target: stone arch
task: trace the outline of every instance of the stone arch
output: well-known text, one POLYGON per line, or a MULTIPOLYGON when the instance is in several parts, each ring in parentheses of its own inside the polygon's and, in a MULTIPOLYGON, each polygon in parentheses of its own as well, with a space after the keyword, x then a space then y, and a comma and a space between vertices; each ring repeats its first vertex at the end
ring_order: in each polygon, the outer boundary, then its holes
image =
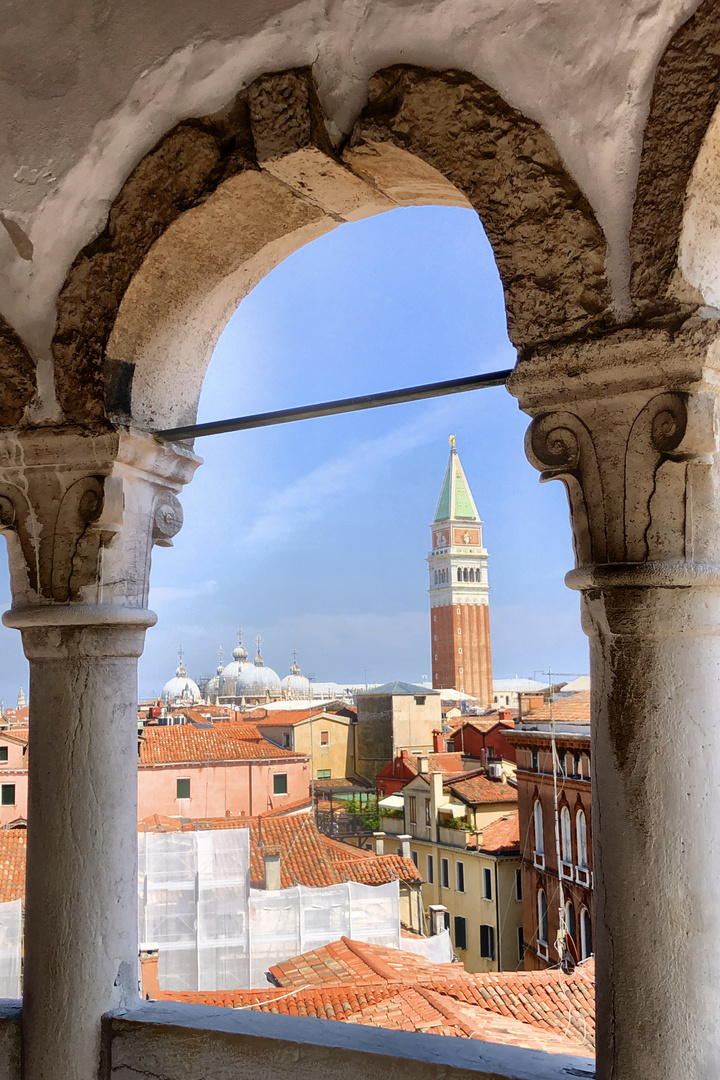
POLYGON ((342 151, 330 145, 311 73, 307 68, 260 77, 221 113, 180 124, 137 166, 112 205, 105 231, 78 255, 59 298, 54 351, 58 397, 68 420, 98 426, 114 418, 152 428, 193 422, 204 373, 218 335, 240 300, 274 265, 298 247, 339 224, 399 206, 442 203, 476 208, 489 235, 503 281, 511 338, 520 347, 598 331, 610 322, 604 238, 586 199, 566 171, 548 135, 473 76, 460 72, 431 73, 414 67, 389 68, 371 79, 368 103, 342 151))
POLYGON ((658 64, 643 141, 630 236, 631 294, 634 304, 646 316, 681 310, 684 305, 702 303, 702 296, 693 292, 676 274, 679 244, 688 185, 705 136, 720 99, 720 7, 712 0, 704 0, 697 10, 675 33, 658 64))

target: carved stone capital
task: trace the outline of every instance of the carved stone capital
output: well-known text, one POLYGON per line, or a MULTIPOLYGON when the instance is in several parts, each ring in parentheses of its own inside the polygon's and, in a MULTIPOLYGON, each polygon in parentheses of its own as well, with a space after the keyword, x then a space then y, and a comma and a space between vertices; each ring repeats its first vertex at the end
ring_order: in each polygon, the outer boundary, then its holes
POLYGON ((689 567, 699 568, 692 580, 720 580, 720 492, 718 398, 720 359, 714 324, 675 333, 628 331, 589 345, 569 346, 523 360, 510 381, 510 389, 533 419, 526 437, 526 456, 541 473, 541 481, 561 479, 568 493, 577 569, 592 572, 571 574, 567 584, 584 589, 621 582, 617 573, 605 573, 602 568, 643 567, 632 579, 641 587, 682 579, 687 584, 689 567))
POLYGON ((30 611, 60 605, 79 606, 112 615, 113 610, 146 608, 151 552, 154 543, 168 546, 182 525, 182 511, 176 495, 191 478, 201 460, 184 448, 159 444, 147 433, 116 431, 93 436, 66 429, 39 428, 17 431, 0 437, 0 530, 7 539, 14 611, 24 627, 30 611))

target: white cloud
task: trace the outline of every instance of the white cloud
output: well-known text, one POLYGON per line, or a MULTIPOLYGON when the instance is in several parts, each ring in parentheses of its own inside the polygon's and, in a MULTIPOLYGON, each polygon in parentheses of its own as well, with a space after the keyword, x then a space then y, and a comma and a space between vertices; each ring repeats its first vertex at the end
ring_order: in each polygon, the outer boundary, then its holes
POLYGON ((328 512, 328 502, 333 499, 347 498, 362 488, 369 486, 373 472, 393 459, 414 449, 436 438, 435 414, 444 408, 440 405, 430 413, 378 439, 358 443, 347 453, 324 463, 280 490, 267 496, 266 503, 273 508, 258 515, 251 524, 243 541, 249 547, 261 545, 265 552, 272 543, 283 542, 283 537, 305 528, 328 512), (277 520, 283 521, 282 537, 277 532, 277 520))

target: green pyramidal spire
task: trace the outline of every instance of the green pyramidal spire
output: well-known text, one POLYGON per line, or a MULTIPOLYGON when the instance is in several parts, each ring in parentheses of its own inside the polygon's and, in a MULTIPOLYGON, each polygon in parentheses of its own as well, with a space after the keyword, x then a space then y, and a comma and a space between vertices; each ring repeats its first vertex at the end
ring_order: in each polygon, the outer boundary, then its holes
POLYGON ((480 522, 480 518, 469 488, 455 445, 455 436, 450 436, 451 452, 434 518, 434 522, 457 519, 480 522))

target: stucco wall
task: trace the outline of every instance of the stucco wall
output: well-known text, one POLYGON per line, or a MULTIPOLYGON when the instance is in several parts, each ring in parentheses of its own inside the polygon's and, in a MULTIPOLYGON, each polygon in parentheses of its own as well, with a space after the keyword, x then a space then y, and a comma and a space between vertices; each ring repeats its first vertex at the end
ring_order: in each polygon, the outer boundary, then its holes
POLYGON ((307 762, 288 760, 271 764, 241 762, 206 766, 202 765, 140 767, 138 771, 138 815, 140 819, 154 813, 171 816, 196 817, 224 817, 227 809, 234 814, 244 813, 257 814, 309 796, 309 767, 307 762), (273 794, 273 776, 280 773, 287 775, 287 795, 273 794), (190 778, 190 798, 178 800, 176 796, 178 778, 190 778))

